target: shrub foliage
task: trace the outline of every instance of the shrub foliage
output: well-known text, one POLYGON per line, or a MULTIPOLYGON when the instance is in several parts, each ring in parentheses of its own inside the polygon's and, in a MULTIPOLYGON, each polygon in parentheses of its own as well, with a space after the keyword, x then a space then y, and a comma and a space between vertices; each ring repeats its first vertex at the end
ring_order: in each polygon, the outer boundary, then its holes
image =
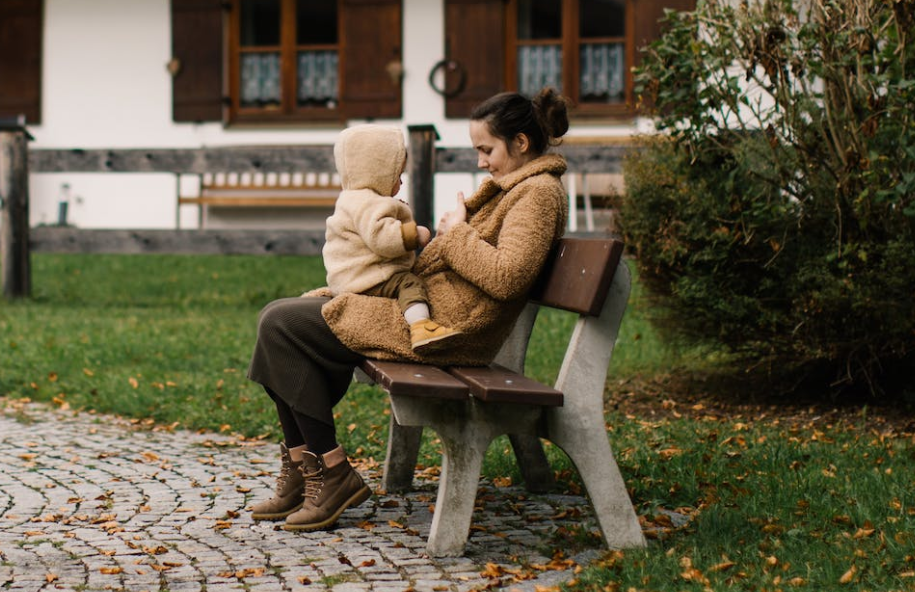
POLYGON ((862 388, 874 393, 900 392, 915 386, 915 74, 915 4, 907 0, 777 0, 759 3, 700 2, 695 12, 667 14, 668 33, 650 47, 636 76, 660 132, 627 160, 624 171, 628 188, 621 214, 623 235, 636 252, 643 280, 656 297, 668 326, 691 338, 716 341, 781 375, 803 376, 829 386, 831 392, 862 388))

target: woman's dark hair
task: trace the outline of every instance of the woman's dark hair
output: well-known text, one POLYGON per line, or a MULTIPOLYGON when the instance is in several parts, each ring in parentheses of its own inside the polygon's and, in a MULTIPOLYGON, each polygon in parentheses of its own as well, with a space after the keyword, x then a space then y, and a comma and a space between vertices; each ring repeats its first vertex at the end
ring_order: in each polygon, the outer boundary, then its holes
POLYGON ((477 105, 470 114, 470 120, 482 121, 487 124, 492 135, 503 140, 510 146, 513 139, 519 134, 524 133, 530 141, 532 151, 536 154, 543 154, 549 146, 556 145, 569 128, 568 110, 569 100, 550 87, 542 89, 532 100, 516 92, 507 92, 498 94, 477 105))

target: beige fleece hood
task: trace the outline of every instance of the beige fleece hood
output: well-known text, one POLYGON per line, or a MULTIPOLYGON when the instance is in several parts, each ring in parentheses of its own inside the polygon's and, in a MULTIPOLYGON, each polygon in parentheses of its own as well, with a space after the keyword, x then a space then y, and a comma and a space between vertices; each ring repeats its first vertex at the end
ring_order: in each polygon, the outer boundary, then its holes
POLYGON ((341 132, 334 147, 335 162, 343 190, 369 189, 381 195, 390 196, 391 191, 402 172, 406 157, 406 149, 403 134, 399 128, 372 124, 364 124, 351 127, 341 132))

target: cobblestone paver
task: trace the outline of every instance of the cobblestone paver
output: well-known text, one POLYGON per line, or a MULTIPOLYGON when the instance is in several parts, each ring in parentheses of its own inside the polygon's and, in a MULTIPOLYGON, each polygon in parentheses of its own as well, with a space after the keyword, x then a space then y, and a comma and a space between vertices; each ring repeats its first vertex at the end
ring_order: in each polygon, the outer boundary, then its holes
MULTIPOLYGON (((0 591, 152 591, 259 592, 310 589, 340 592, 464 591, 504 587, 528 592, 572 578, 571 571, 546 570, 556 529, 591 521, 589 504, 582 497, 533 496, 516 487, 483 490, 464 558, 430 558, 424 554, 436 484, 418 480, 416 491, 403 495, 377 494, 361 506, 344 513, 336 528, 328 532, 289 533, 272 523, 254 523, 245 507, 271 494, 278 455, 277 445, 178 430, 141 429, 133 422, 113 417, 73 412, 28 402, 6 403, 0 398, 0 575, 0 591), (526 574, 517 582, 512 574, 526 574)), ((362 471, 371 487, 378 488, 378 471, 362 471)), ((580 563, 597 555, 598 547, 574 559, 580 563)))

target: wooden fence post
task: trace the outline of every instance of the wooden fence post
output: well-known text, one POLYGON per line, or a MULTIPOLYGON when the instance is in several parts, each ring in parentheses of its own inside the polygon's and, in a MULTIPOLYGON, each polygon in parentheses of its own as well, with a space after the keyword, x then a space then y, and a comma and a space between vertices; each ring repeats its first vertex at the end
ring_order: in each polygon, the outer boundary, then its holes
POLYGON ((409 144, 409 153, 408 164, 410 175, 410 202, 416 223, 434 230, 433 216, 435 160, 435 141, 440 138, 437 131, 432 124, 408 126, 409 144))
POLYGON ((29 241, 29 205, 27 140, 32 139, 25 129, 22 116, 14 120, 0 120, 0 215, 0 253, 3 295, 7 298, 28 297, 31 291, 31 283, 29 241))

